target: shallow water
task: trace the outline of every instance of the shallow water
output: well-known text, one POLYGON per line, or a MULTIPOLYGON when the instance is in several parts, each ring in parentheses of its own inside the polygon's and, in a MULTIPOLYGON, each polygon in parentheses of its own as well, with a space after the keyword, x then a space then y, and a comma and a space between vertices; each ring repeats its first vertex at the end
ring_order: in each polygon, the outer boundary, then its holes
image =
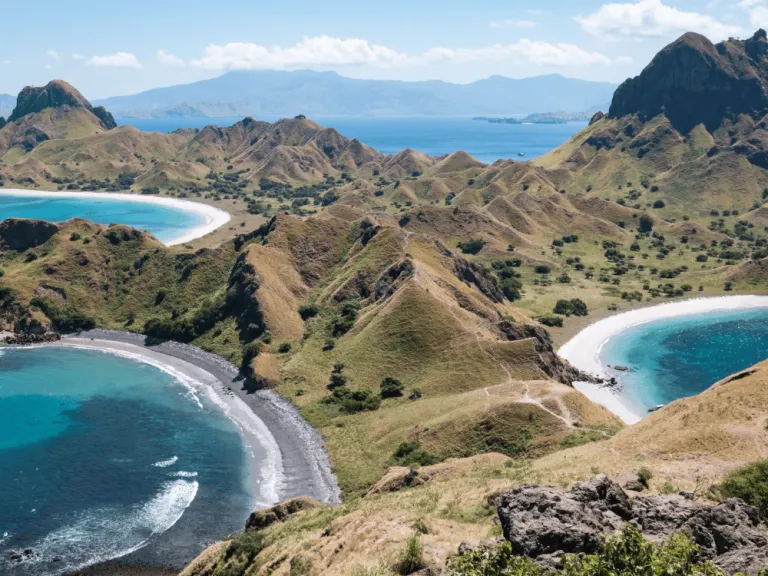
POLYGON ((615 375, 622 385, 619 396, 623 404, 640 417, 646 415, 649 408, 702 392, 718 381, 735 372, 742 370, 768 358, 768 308, 712 312, 658 320, 635 326, 621 332, 607 341, 600 353, 601 364, 628 367, 630 372, 608 370, 611 375, 615 375))
POLYGON ((56 197, 38 197, 15 195, 11 192, 2 192, 0 196, 0 220, 8 218, 26 218, 39 219, 55 222, 63 222, 72 218, 79 217, 104 225, 115 223, 128 225, 135 228, 149 232, 162 242, 167 243, 204 224, 206 220, 201 214, 172 206, 112 198, 56 197))
POLYGON ((134 552, 125 560, 183 566, 210 543, 242 527, 255 496, 249 492, 249 475, 244 446, 236 426, 204 397, 199 397, 163 371, 143 363, 97 351, 54 347, 31 349, 6 349, 0 352, 0 574, 40 575, 53 574, 134 552), (30 548, 34 552, 19 564, 10 559, 11 552, 30 548))

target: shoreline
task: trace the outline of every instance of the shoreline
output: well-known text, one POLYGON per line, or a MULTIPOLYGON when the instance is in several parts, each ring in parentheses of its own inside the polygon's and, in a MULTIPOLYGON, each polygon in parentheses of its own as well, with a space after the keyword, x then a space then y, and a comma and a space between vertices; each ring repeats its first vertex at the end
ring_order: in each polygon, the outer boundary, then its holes
MULTIPOLYGON (((150 346, 143 335, 127 332, 97 329, 91 331, 64 336, 60 341, 36 345, 32 347, 59 347, 95 350, 150 364, 172 376, 188 389, 198 403, 197 394, 203 394, 236 424, 249 459, 249 475, 252 479, 253 499, 249 504, 251 511, 267 507, 296 496, 308 496, 325 503, 334 504, 341 502, 341 494, 322 440, 315 430, 303 419, 295 407, 272 390, 262 390, 247 394, 238 378, 239 370, 222 358, 190 345, 167 341, 150 346)), ((84 575, 121 574, 136 576, 166 576, 171 567, 145 563, 137 549, 115 558, 99 562, 71 573, 84 575)))
POLYGON ((163 244, 167 246, 173 246, 186 243, 204 236, 216 230, 231 220, 231 215, 223 210, 204 203, 181 199, 119 192, 60 191, 39 191, 4 188, 0 190, 0 195, 17 196, 35 198, 50 198, 54 197, 63 198, 111 199, 165 206, 193 213, 203 217, 204 223, 188 230, 182 235, 171 239, 163 244))
MULTIPOLYGON (((575 335, 558 349, 558 355, 582 371, 607 379, 612 376, 600 359, 601 351, 608 341, 626 330, 645 323, 679 317, 733 310, 743 310, 759 308, 768 308, 768 296, 752 295, 734 295, 697 298, 665 303, 634 309, 609 316, 591 324, 575 335)), ((645 415, 636 414, 624 404, 618 394, 607 388, 586 382, 575 382, 574 387, 594 402, 606 408, 627 424, 633 424, 641 420, 645 415)))

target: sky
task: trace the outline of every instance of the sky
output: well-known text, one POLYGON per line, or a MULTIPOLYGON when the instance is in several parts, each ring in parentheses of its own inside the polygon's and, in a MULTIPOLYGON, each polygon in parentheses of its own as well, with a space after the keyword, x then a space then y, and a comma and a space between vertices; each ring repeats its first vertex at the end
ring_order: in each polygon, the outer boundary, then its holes
POLYGON ((700 32, 716 42, 729 37, 749 37, 758 27, 768 27, 768 0, 635 0, 608 2, 597 0, 388 0, 380 3, 351 0, 143 0, 108 2, 101 0, 37 0, 32 7, 24 2, 8 2, 2 9, 4 25, 0 53, 0 93, 16 94, 24 85, 41 85, 54 78, 65 79, 91 99, 135 93, 153 88, 192 82, 243 69, 332 70, 349 77, 402 80, 444 80, 463 84, 496 74, 517 78, 556 73, 570 77, 618 83, 640 72, 658 50, 686 31, 700 32))

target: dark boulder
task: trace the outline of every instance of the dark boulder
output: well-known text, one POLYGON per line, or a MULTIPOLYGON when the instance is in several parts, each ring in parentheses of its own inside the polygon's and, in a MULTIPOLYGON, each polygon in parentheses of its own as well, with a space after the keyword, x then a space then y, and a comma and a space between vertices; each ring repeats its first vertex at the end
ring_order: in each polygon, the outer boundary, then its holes
POLYGON ((569 491, 543 486, 524 485, 501 495, 498 504, 498 513, 505 537, 512 545, 515 552, 529 556, 542 565, 555 566, 564 554, 593 553, 598 550, 603 536, 619 533, 627 522, 640 529, 648 540, 661 542, 674 533, 683 533, 699 546, 703 559, 712 561, 730 573, 740 572, 755 574, 768 564, 768 527, 760 521, 757 509, 737 499, 730 499, 715 505, 696 502, 690 495, 647 495, 630 499, 618 485, 603 474, 588 482, 578 483, 569 491))

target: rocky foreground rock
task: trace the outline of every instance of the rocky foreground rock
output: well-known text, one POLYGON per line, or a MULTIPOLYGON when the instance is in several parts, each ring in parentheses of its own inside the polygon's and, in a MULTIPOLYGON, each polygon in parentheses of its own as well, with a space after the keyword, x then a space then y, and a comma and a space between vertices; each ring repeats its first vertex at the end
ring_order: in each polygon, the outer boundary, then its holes
POLYGON ((635 525, 649 540, 661 542, 674 533, 683 533, 699 546, 703 559, 712 561, 730 573, 740 572, 755 574, 768 565, 768 526, 761 522, 757 509, 738 499, 729 499, 715 505, 695 502, 689 494, 639 496, 631 499, 617 483, 600 474, 588 482, 578 483, 569 492, 546 486, 525 485, 502 494, 498 500, 498 513, 505 537, 512 545, 515 552, 532 558, 544 565, 556 567, 563 554, 593 553, 599 550, 602 537, 620 532, 627 522, 635 525))

